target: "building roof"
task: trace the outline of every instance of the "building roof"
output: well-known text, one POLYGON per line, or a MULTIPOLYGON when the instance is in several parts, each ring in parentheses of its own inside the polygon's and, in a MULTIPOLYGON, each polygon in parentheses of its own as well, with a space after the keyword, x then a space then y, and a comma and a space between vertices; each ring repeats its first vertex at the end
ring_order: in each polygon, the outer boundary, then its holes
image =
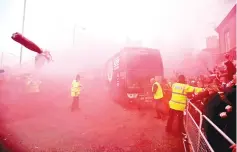
POLYGON ((218 51, 220 50, 217 48, 205 48, 201 51, 203 52, 214 53, 218 53, 216 52, 220 53, 218 51))
POLYGON ((236 16, 236 6, 237 4, 235 4, 233 8, 231 10, 227 15, 221 22, 215 30, 219 33, 220 29, 224 26, 222 25, 225 25, 228 20, 234 16, 236 16))

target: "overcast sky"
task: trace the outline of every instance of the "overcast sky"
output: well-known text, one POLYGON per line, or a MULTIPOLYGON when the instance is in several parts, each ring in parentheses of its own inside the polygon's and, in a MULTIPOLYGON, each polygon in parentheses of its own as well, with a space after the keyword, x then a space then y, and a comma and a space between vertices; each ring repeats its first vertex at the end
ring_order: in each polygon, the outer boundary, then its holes
MULTIPOLYGON (((234 4, 235 0, 99 0, 27 0, 25 28, 25 36, 34 41, 39 45, 52 51, 68 49, 72 46, 73 36, 73 28, 75 24, 77 25, 76 32, 76 44, 82 46, 87 47, 93 44, 100 45, 103 49, 98 52, 96 49, 97 54, 110 54, 109 49, 113 48, 113 44, 117 46, 122 45, 128 37, 136 42, 142 42, 144 46, 160 48, 167 48, 171 47, 180 48, 188 47, 200 49, 205 47, 205 37, 215 34, 214 27, 218 25, 234 4), (87 30, 81 30, 82 25, 87 30), (106 51, 106 44, 108 44, 108 48, 106 51)), ((20 50, 20 45, 11 40, 10 35, 15 32, 21 32, 23 8, 23 0, 0 0, 0 51, 10 52, 14 54, 18 55, 20 50)), ((25 50, 24 59, 32 58, 33 53, 29 53, 29 51, 25 50)))

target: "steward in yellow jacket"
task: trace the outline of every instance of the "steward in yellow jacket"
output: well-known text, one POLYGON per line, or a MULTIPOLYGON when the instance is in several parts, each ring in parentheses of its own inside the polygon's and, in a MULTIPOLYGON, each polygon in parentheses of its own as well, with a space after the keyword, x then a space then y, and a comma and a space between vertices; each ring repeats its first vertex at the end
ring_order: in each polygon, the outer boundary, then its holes
POLYGON ((74 111, 79 109, 79 97, 81 89, 80 79, 80 75, 77 75, 75 80, 72 81, 71 92, 71 96, 73 99, 73 101, 71 107, 71 111, 74 111))
POLYGON ((153 99, 156 105, 156 109, 157 117, 158 119, 162 119, 164 118, 164 114, 162 109, 160 108, 165 107, 161 105, 165 104, 161 102, 163 102, 163 97, 164 97, 163 95, 163 91, 161 86, 160 83, 159 83, 155 80, 152 86, 153 99))
POLYGON ((169 132, 172 130, 173 122, 176 115, 178 116, 178 123, 179 123, 178 127, 179 133, 180 133, 184 132, 183 119, 183 111, 185 110, 187 101, 187 93, 190 93, 194 91, 194 87, 191 86, 186 84, 184 75, 180 75, 178 78, 178 82, 173 84, 172 87, 172 96, 170 101, 169 102, 170 111, 169 112, 169 117, 167 122, 166 131, 169 132))
POLYGON ((26 82, 27 91, 26 89, 27 93, 39 93, 40 92, 40 88, 41 82, 42 81, 34 79, 32 75, 28 75, 26 82))

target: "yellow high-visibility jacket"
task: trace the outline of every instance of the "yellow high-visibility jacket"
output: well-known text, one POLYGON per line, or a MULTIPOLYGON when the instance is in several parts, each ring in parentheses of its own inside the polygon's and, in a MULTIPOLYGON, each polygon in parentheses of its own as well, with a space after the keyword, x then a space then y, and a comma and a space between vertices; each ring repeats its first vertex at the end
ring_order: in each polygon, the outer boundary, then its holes
POLYGON ((81 95, 80 94, 80 88, 81 86, 79 81, 75 80, 72 81, 71 92, 71 96, 74 97, 81 95))
POLYGON ((204 89, 203 88, 195 87, 194 88, 194 93, 197 94, 204 91, 204 89))
POLYGON ((30 80, 27 82, 27 86, 28 92, 34 93, 32 92, 40 92, 40 83, 42 82, 38 81, 30 80))
POLYGON ((194 87, 190 86, 186 84, 178 83, 174 83, 172 86, 172 96, 170 101, 169 102, 169 107, 174 110, 180 111, 184 111, 186 107, 187 97, 187 93, 192 92, 194 91, 194 87))
POLYGON ((163 98, 163 91, 161 85, 157 82, 155 82, 152 87, 152 91, 153 93, 154 85, 157 85, 158 87, 158 88, 154 95, 154 99, 159 99, 163 98))

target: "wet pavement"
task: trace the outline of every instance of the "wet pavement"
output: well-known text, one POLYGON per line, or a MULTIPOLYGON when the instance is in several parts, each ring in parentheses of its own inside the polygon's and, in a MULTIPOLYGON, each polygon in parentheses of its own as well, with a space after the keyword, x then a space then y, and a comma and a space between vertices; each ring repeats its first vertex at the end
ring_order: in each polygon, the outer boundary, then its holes
POLYGON ((19 97, 19 99, 13 102, 7 101, 1 101, 1 129, 2 139, 9 144, 26 151, 40 151, 85 152, 126 152, 180 152, 184 151, 181 138, 170 135, 165 132, 165 125, 166 121, 158 120, 154 118, 156 112, 152 109, 148 110, 129 110, 112 101, 109 97, 106 90, 101 81, 96 81, 82 80, 83 88, 80 99, 80 110, 73 112, 70 111, 71 98, 70 97, 70 89, 71 83, 69 79, 67 80, 44 80, 41 88, 42 92, 35 100, 34 97, 19 97))

